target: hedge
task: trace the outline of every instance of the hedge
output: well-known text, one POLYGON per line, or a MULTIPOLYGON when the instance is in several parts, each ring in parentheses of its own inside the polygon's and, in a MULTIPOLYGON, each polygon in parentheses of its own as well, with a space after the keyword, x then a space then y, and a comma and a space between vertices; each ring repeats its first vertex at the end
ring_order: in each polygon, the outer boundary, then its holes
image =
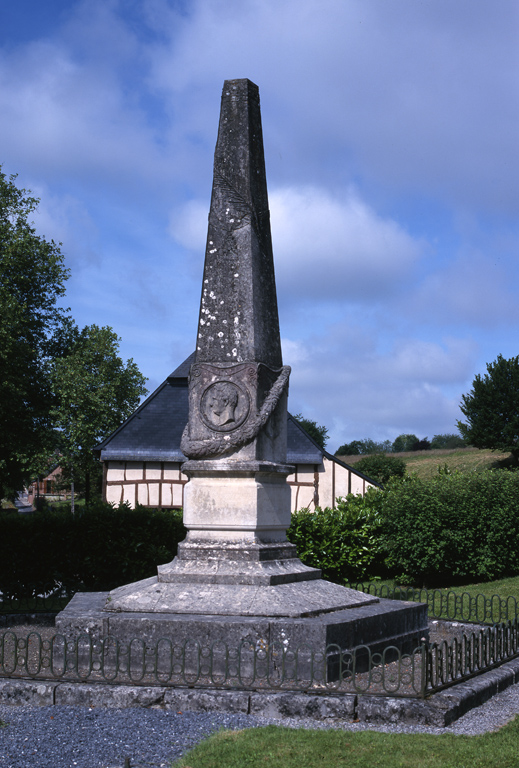
POLYGON ((304 509, 293 514, 287 537, 297 546, 299 558, 307 565, 321 569, 324 579, 343 585, 351 580, 360 580, 373 577, 383 572, 383 558, 384 552, 381 546, 381 516, 369 505, 365 504, 362 497, 350 496, 345 499, 339 499, 336 508, 317 508, 315 512, 304 509))
POLYGON ((131 509, 126 505, 115 508, 105 503, 93 503, 87 509, 77 510, 73 517, 69 509, 43 512, 22 516, 15 512, 5 511, 0 514, 0 590, 5 598, 24 598, 59 590, 71 593, 78 590, 101 591, 154 575, 158 564, 170 561, 176 554, 177 545, 186 535, 180 511, 152 510, 142 507, 131 509))
POLYGON ((426 586, 438 586, 492 580, 519 573, 519 473, 500 470, 489 470, 479 474, 444 473, 431 480, 423 480, 414 476, 390 481, 384 491, 369 491, 362 503, 380 517, 382 525, 381 545, 387 550, 388 573, 400 579, 426 586))

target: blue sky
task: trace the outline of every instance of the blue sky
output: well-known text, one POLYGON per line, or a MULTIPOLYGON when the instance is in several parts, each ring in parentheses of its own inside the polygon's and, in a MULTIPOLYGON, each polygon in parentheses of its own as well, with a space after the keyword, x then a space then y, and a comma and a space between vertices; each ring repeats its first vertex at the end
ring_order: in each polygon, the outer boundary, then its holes
POLYGON ((355 438, 392 439, 406 431, 422 437, 456 430, 461 395, 469 390, 474 376, 499 355, 519 355, 519 188, 519 4, 514 0, 243 0, 20 0, 0 4, 0 164, 42 200, 35 221, 38 231, 61 242, 71 272, 66 301, 79 325, 111 325, 121 338, 122 356, 134 359, 153 389, 194 349, 221 89, 224 79, 249 77, 260 89, 284 362, 292 366, 289 408, 329 427, 329 450, 355 438))

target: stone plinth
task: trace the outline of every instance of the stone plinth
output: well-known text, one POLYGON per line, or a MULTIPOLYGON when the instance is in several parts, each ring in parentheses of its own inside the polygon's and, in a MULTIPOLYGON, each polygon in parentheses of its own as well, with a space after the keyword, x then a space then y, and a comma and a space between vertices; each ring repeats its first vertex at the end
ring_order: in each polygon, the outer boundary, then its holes
POLYGON ((260 535, 262 541, 286 541, 285 533, 290 524, 290 489, 285 480, 294 467, 266 462, 242 462, 190 461, 183 464, 183 471, 190 479, 185 488, 184 505, 184 524, 190 532, 196 533, 196 538, 200 540, 228 541, 248 539, 253 541, 256 535, 260 535))
MULTIPOLYGON (((206 590, 201 589, 199 603, 189 604, 188 590, 184 599, 178 585, 166 585, 167 589, 175 588, 180 610, 175 613, 160 611, 161 607, 170 607, 170 594, 163 605, 159 593, 154 604, 157 613, 150 613, 148 604, 143 611, 133 602, 133 610, 107 611, 105 607, 108 593, 78 593, 56 619, 56 630, 68 637, 76 637, 80 631, 86 631, 94 638, 113 636, 125 644, 136 637, 150 648, 165 639, 181 650, 188 643, 192 651, 185 656, 186 672, 196 672, 200 655, 215 647, 221 656, 225 657, 224 646, 233 653, 242 650, 244 658, 242 672, 249 674, 252 661, 246 656, 259 647, 266 652, 296 652, 302 648, 307 660, 309 648, 317 656, 326 659, 328 679, 336 679, 338 647, 344 651, 365 645, 373 654, 390 645, 409 651, 418 646, 422 638, 428 638, 426 605, 366 597, 365 605, 352 603, 340 610, 325 612, 328 588, 341 589, 322 581, 313 583, 318 588, 314 595, 314 615, 296 616, 298 609, 294 596, 303 585, 308 591, 312 583, 266 588, 235 587, 234 592, 235 604, 230 603, 233 588, 216 586, 206 590), (205 590, 221 615, 198 612, 204 600, 205 590), (252 596, 253 591, 263 593, 263 601, 252 596), (285 615, 289 604, 294 608, 292 616, 285 615), (248 605, 243 601, 246 594, 249 598, 248 605)), ((157 581, 149 578, 147 595, 151 598, 157 581)), ((357 593, 345 589, 344 593, 357 593)))

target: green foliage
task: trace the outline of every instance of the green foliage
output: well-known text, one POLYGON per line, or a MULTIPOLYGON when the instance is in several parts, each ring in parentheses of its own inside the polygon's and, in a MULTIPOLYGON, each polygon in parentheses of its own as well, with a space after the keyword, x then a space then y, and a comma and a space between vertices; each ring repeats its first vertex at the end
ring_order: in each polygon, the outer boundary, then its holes
POLYGON ((350 443, 346 443, 339 447, 335 453, 336 456, 369 455, 375 453, 391 452, 392 448, 390 441, 376 442, 369 438, 362 440, 355 440, 350 443))
POLYGON ((425 439, 419 440, 413 445, 412 450, 413 451, 417 452, 418 451, 430 450, 431 448, 431 443, 428 439, 427 437, 423 438, 425 439))
POLYGON ((61 356, 55 358, 50 366, 50 377, 55 399, 51 413, 60 435, 61 464, 69 473, 73 470, 75 475, 83 474, 87 499, 91 475, 99 477, 99 464, 93 453, 94 447, 105 437, 115 430, 136 408, 142 395, 146 394, 145 379, 131 359, 125 364, 118 354, 120 340, 111 328, 92 325, 72 332, 69 346, 61 356))
POLYGON ((373 508, 360 497, 351 495, 344 499, 338 499, 337 508, 317 508, 315 512, 304 509, 294 513, 287 534, 290 541, 296 544, 299 556, 305 564, 322 570, 324 579, 343 584, 349 581, 373 577, 377 575, 383 559, 383 552, 380 546, 380 518, 373 508))
POLYGON ((439 434, 434 436, 431 442, 431 449, 437 450, 438 449, 453 449, 466 447, 467 443, 465 439, 458 434, 450 433, 445 434, 439 434))
POLYGON ((384 484, 392 477, 404 477, 406 473, 406 464, 404 460, 398 457, 390 456, 383 454, 376 454, 367 456, 356 463, 355 468, 377 482, 384 484))
POLYGON ((7 177, 0 168, 0 368, 2 372, 0 379, 0 495, 12 498, 30 477, 32 456, 41 451, 50 430, 51 389, 45 372, 45 365, 52 353, 52 348, 65 320, 65 312, 57 306, 57 301, 65 292, 64 286, 69 274, 64 265, 64 258, 57 244, 37 234, 29 219, 39 203, 27 190, 17 188, 15 183, 16 176, 7 177))
POLYGON ((399 435, 394 441, 392 445, 392 451, 395 453, 412 451, 415 444, 419 441, 417 436, 411 433, 399 435))
POLYGON ((304 418, 301 413, 293 416, 293 417, 313 439, 323 450, 325 448, 328 438, 328 429, 324 426, 318 425, 315 421, 304 418))
POLYGON ((461 410, 467 420, 467 424, 459 421, 457 425, 463 437, 474 447, 510 451, 519 464, 519 356, 507 360, 499 354, 495 362, 487 364, 487 373, 483 376, 477 374, 473 382, 473 387, 469 394, 462 396, 461 410))
POLYGON ((177 544, 185 537, 181 511, 153 510, 141 507, 131 509, 125 505, 115 508, 108 504, 98 502, 78 511, 72 516, 69 509, 51 510, 24 517, 12 512, 0 512, 0 592, 6 597, 20 598, 29 597, 62 588, 68 591, 85 590, 105 590, 154 575, 157 564, 170 561, 176 553, 177 544))
POLYGON ((423 480, 414 476, 398 481, 390 481, 385 490, 366 503, 383 518, 383 541, 389 552, 387 563, 396 576, 403 575, 418 585, 434 586, 500 578, 519 573, 519 473, 490 470, 479 474, 438 474, 433 480, 423 480))

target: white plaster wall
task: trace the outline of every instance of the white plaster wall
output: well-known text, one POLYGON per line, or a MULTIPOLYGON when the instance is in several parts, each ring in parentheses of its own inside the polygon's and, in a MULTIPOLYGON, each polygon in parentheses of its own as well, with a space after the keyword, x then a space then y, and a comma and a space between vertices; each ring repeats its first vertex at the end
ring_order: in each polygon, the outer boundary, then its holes
POLYGON ((172 506, 172 484, 167 482, 162 482, 162 506, 172 506))
POLYGON ((134 508, 136 501, 136 484, 126 484, 126 482, 123 486, 123 496, 122 501, 129 503, 130 507, 134 508))
POLYGON ((114 481, 121 481, 125 479, 124 475, 125 469, 125 464, 122 462, 108 462, 107 480, 114 481))
POLYGON ((148 505, 148 487, 146 483, 141 483, 137 485, 137 499, 139 504, 146 506, 148 505))
POLYGON ((106 501, 113 504, 118 505, 121 501, 122 487, 120 484, 115 486, 106 486, 106 501))
POLYGON ((125 479, 130 481, 131 480, 140 480, 144 479, 144 471, 143 462, 127 462, 126 469, 126 475, 125 479))
POLYGON ((146 462, 146 479, 151 480, 160 480, 162 476, 162 471, 161 466, 159 462, 146 462))

